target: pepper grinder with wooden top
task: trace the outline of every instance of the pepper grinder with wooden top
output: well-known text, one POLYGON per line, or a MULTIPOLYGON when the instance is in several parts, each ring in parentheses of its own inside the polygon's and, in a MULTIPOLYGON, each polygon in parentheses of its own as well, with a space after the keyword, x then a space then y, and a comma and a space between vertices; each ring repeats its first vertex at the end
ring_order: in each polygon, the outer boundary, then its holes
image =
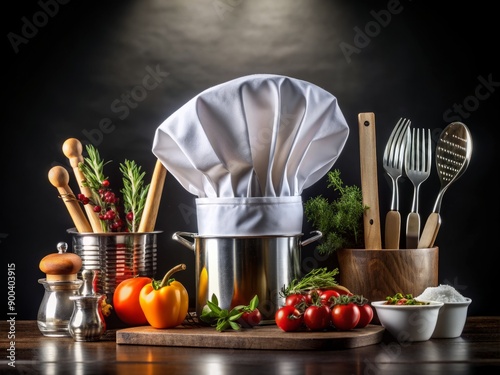
POLYGON ((78 294, 83 281, 77 278, 77 274, 80 270, 82 266, 82 259, 76 254, 66 252, 68 246, 64 241, 57 244, 58 252, 47 255, 40 261, 39 266, 40 270, 46 274, 46 278, 39 279, 38 282, 44 286, 45 292, 37 314, 37 321, 38 327, 43 335, 53 337, 61 337, 70 336, 69 327, 69 322, 73 311, 74 305, 70 297, 78 294))

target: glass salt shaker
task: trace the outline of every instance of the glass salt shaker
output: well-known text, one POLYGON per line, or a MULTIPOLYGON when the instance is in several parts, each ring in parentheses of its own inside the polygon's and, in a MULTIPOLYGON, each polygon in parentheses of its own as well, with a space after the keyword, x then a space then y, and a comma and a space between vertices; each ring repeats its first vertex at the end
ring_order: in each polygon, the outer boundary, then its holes
POLYGON ((106 325, 102 310, 102 302, 106 295, 97 294, 94 289, 94 283, 97 272, 87 269, 82 271, 83 286, 80 295, 69 297, 74 303, 73 313, 70 319, 69 326, 69 331, 72 337, 77 341, 97 341, 103 336, 106 331, 106 325))
POLYGON ((46 278, 39 279, 38 282, 44 286, 45 292, 37 314, 37 324, 40 331, 43 335, 51 337, 61 337, 70 336, 69 329, 69 321, 73 312, 74 305, 70 297, 79 294, 79 290, 83 282, 77 278, 77 274, 80 270, 82 266, 82 259, 76 254, 66 252, 68 246, 64 241, 57 244, 58 252, 47 255, 40 261, 39 266, 40 270, 46 274, 46 278))

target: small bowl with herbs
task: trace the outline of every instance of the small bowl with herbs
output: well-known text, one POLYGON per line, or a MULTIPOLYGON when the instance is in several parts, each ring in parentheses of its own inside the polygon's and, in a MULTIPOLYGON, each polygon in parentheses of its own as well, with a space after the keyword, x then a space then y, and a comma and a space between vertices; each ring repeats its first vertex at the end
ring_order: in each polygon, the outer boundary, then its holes
POLYGON ((385 301, 377 301, 370 303, 375 309, 381 324, 398 342, 410 342, 425 341, 430 339, 433 333, 437 323, 439 311, 443 304, 443 302, 421 300, 413 298, 412 294, 407 294, 397 293, 396 295, 387 297, 385 301))

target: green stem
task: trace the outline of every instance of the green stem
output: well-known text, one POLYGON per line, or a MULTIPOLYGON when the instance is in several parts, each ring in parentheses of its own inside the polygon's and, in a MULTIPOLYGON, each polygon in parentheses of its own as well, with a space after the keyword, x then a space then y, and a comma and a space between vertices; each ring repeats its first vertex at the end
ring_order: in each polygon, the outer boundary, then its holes
POLYGON ((172 275, 177 272, 186 269, 186 265, 184 264, 180 264, 174 267, 166 273, 160 284, 159 288, 170 285, 169 284, 169 280, 172 275))

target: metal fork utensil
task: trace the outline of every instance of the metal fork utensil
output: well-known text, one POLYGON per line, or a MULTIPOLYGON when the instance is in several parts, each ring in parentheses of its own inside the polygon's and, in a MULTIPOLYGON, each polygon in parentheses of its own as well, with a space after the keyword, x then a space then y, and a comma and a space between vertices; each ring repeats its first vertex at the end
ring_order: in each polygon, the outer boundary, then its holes
POLYGON ((385 148, 383 156, 383 166, 385 171, 391 179, 392 183, 392 195, 390 211, 387 213, 385 223, 385 240, 384 244, 386 249, 399 249, 401 223, 401 219, 399 211, 399 203, 398 180, 403 175, 403 167, 405 155, 405 150, 408 140, 409 135, 408 130, 412 122, 408 119, 401 118, 397 123, 390 136, 385 148))
POLYGON ((418 212, 419 204, 419 190, 420 186, 430 175, 432 163, 432 146, 431 133, 430 129, 418 129, 414 128, 410 130, 410 136, 408 141, 404 166, 406 174, 413 185, 413 198, 411 210, 407 217, 406 230, 406 249, 417 249, 420 233, 420 216, 418 212))

